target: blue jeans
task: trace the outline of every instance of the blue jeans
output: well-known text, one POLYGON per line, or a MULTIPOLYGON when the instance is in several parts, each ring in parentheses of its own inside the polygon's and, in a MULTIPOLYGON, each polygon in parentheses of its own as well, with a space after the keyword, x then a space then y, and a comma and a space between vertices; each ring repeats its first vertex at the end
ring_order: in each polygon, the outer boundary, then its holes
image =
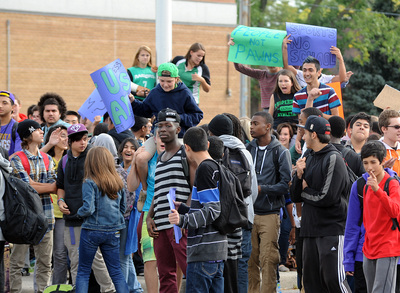
POLYGON ((242 228, 242 247, 241 245, 242 252, 242 258, 238 259, 238 292, 241 293, 247 293, 248 291, 248 261, 250 257, 252 248, 251 241, 251 229, 242 228))
POLYGON ((192 262, 187 264, 186 281, 186 293, 199 292, 197 293, 212 292, 219 293, 224 292, 224 282, 223 273, 224 263, 222 262, 217 263, 203 262, 192 262))
POLYGON ((120 263, 118 255, 119 255, 120 233, 115 231, 107 232, 94 230, 82 229, 81 234, 79 248, 79 263, 76 281, 76 293, 87 293, 88 291, 89 279, 93 260, 98 247, 101 251, 110 276, 114 284, 116 292, 127 293, 129 292, 127 284, 121 270, 120 263))
POLYGON ((125 255, 125 250, 128 227, 129 227, 129 220, 125 220, 125 226, 127 227, 120 231, 121 232, 119 256, 120 260, 120 264, 122 272, 128 285, 129 291, 131 293, 138 293, 143 292, 141 285, 138 281, 135 269, 133 262, 132 255, 125 255))

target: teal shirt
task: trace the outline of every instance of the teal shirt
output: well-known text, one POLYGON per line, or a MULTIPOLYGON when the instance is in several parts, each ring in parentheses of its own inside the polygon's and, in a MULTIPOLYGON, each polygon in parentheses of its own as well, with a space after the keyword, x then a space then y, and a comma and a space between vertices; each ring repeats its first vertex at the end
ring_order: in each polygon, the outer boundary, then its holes
MULTIPOLYGON (((134 67, 128 68, 128 74, 132 82, 139 85, 147 88, 150 90, 154 88, 156 84, 156 73, 152 71, 150 66, 145 67, 147 68, 134 67)), ((144 100, 144 98, 135 96, 135 98, 137 98, 140 100, 144 100)))

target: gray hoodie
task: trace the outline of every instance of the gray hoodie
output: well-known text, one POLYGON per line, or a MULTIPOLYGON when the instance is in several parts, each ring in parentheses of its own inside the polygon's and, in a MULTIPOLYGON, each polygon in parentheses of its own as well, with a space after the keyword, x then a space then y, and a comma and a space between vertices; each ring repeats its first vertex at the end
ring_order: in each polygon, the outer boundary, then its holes
POLYGON ((285 202, 284 195, 288 193, 289 188, 288 184, 291 179, 291 160, 289 150, 282 146, 280 142, 273 136, 269 145, 267 145, 265 150, 260 149, 256 138, 248 144, 247 149, 250 153, 253 159, 258 183, 261 187, 261 191, 254 204, 254 210, 256 215, 276 214, 280 214, 280 209, 284 206, 285 202), (278 167, 276 168, 274 164, 274 156, 277 156, 278 167), (277 169, 279 174, 277 177, 277 169))
MULTIPOLYGON (((9 161, 6 159, 0 154, 0 166, 1 170, 0 175, 0 220, 4 220, 5 218, 5 214, 3 198, 5 190, 5 179, 3 175, 3 171, 5 173, 11 174, 12 168, 9 161)), ((0 227, 0 241, 5 241, 5 240, 0 227)))
POLYGON ((247 159, 251 168, 251 173, 252 191, 251 196, 245 197, 245 201, 248 206, 248 219, 253 225, 254 219, 254 208, 253 206, 258 194, 258 188, 257 179, 254 167, 253 160, 250 153, 246 149, 245 145, 237 137, 230 135, 222 135, 218 137, 223 141, 225 147, 233 149, 237 148, 241 150, 247 159))

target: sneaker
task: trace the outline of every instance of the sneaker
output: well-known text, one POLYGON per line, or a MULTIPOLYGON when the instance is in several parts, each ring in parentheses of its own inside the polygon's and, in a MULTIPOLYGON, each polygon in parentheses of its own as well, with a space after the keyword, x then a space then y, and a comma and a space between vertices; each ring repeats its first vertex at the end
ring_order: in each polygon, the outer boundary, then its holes
POLYGON ((22 276, 30 276, 29 268, 22 268, 21 271, 22 276))
POLYGON ((279 266, 279 271, 282 272, 288 272, 291 270, 282 264, 280 265, 279 266))
POLYGON ((278 293, 282 293, 281 286, 280 287, 280 282, 278 282, 276 288, 276 292, 278 293))

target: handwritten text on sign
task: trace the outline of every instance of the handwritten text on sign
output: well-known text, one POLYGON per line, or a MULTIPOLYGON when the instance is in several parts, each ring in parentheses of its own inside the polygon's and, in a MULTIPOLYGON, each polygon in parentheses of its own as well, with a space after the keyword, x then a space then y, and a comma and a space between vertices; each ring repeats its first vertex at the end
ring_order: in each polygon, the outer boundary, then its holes
POLYGON ((287 35, 291 34, 292 43, 288 45, 288 61, 290 65, 297 65, 301 66, 303 62, 308 56, 312 56, 319 60, 322 68, 331 68, 336 66, 336 56, 330 53, 331 45, 336 47, 337 35, 337 29, 331 28, 321 27, 287 22, 286 25, 287 35))
POLYGON ((230 47, 229 51, 228 60, 236 63, 254 65, 276 66, 281 67, 283 66, 282 55, 282 41, 286 35, 285 31, 254 27, 239 26, 232 32, 231 37, 233 38, 235 45, 230 47))
POLYGON ((91 77, 100 95, 115 126, 116 131, 119 133, 129 128, 134 125, 134 116, 128 95, 130 92, 130 87, 131 83, 127 73, 124 67, 119 59, 116 60, 102 68, 92 73, 91 77))

